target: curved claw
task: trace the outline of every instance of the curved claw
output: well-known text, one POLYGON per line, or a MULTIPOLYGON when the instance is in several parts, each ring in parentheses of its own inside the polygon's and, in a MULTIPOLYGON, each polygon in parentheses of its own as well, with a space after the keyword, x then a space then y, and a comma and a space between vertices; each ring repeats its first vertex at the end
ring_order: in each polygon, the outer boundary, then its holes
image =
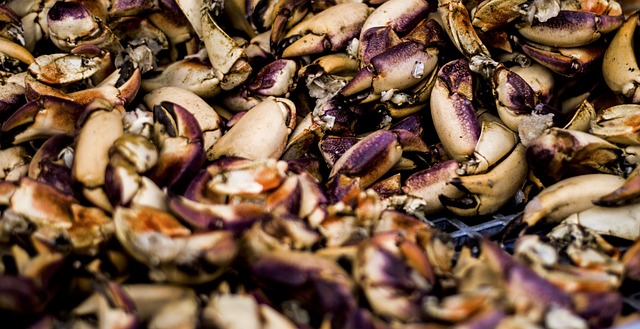
POLYGON ((473 97, 472 74, 466 60, 460 59, 445 64, 438 73, 438 77, 431 93, 430 101, 431 107, 431 115, 437 133, 448 154, 453 158, 459 161, 465 161, 468 156, 472 154, 480 136, 481 130, 472 101, 473 97))
POLYGON ((522 144, 518 144, 510 154, 501 162, 488 172, 484 174, 454 178, 450 183, 468 195, 461 198, 451 198, 445 195, 440 195, 440 200, 445 207, 456 214, 462 216, 478 216, 487 215, 495 212, 507 203, 517 192, 522 186, 526 178, 528 169, 525 157, 525 148, 522 144), (509 172, 510 180, 502 179, 505 172, 509 172))
POLYGON ((156 137, 160 152, 157 165, 151 170, 148 176, 160 186, 176 190, 182 190, 191 178, 201 167, 205 160, 204 150, 202 143, 202 132, 194 116, 180 105, 168 101, 154 107, 154 118, 157 130, 156 137))
POLYGON ((621 169, 617 168, 623 152, 619 147, 591 134, 583 132, 557 128, 551 128, 529 143, 527 150, 527 157, 534 173, 544 182, 556 182, 568 176, 573 176, 588 173, 598 172, 614 174, 621 174, 621 169))
POLYGON ((304 18, 309 11, 311 0, 287 0, 285 1, 277 1, 273 9, 274 12, 276 12, 274 20, 271 26, 270 41, 270 45, 271 49, 277 49, 280 42, 287 33, 287 29, 293 26, 304 18))
POLYGON ((127 105, 131 103, 137 94, 142 82, 142 74, 140 68, 131 69, 131 66, 125 66, 115 71, 106 78, 96 87, 82 90, 68 94, 68 96, 80 104, 85 105, 90 103, 93 99, 100 98, 106 99, 115 105, 127 105))
POLYGON ((621 187, 593 201, 594 204, 607 207, 635 204, 640 198, 640 168, 636 167, 632 174, 628 177, 621 187))
POLYGON ((496 68, 493 75, 493 81, 496 104, 500 118, 511 130, 518 131, 520 123, 524 117, 528 116, 538 103, 538 98, 535 92, 529 84, 519 75, 509 69, 500 63, 496 68))
POLYGON ((206 99, 211 98, 217 95, 221 92, 220 79, 214 74, 214 70, 210 63, 206 63, 194 58, 190 58, 174 62, 169 65, 162 70, 158 76, 141 80, 141 86, 145 91, 150 92, 161 87, 172 86, 188 89, 199 96, 206 99))
POLYGON ((601 35, 615 30, 626 20, 622 14, 613 16, 603 15, 598 15, 590 12, 561 10, 558 15, 544 22, 534 22, 533 24, 524 26, 518 29, 519 33, 524 37, 534 42, 554 47, 575 47, 587 45, 599 39, 601 35))
POLYGON ((225 90, 230 90, 243 83, 249 76, 252 71, 252 69, 247 60, 247 56, 243 48, 239 46, 237 42, 222 30, 211 16, 208 11, 203 11, 202 18, 202 38, 211 64, 215 75, 220 81, 220 87, 225 90))
POLYGON ((591 121, 591 133, 613 143, 618 143, 624 145, 640 145, 640 125, 637 124, 640 117, 640 105, 636 104, 623 104, 610 107, 603 110, 599 113, 595 119, 591 121))
POLYGON ((433 213, 445 209, 440 201, 439 195, 447 195, 451 198, 463 197, 463 193, 454 186, 448 183, 452 180, 458 177, 459 163, 454 160, 449 160, 437 164, 430 168, 420 171, 409 176, 402 187, 402 191, 409 195, 418 197, 426 202, 425 211, 428 213, 433 213))
POLYGON ((245 84, 248 91, 263 96, 287 97, 288 94, 294 87, 295 76, 298 70, 298 66, 295 61, 286 59, 278 59, 266 65, 259 70, 256 75, 245 84))
POLYGON ((4 55, 19 60, 19 61, 28 65, 32 64, 35 60, 32 54, 26 48, 3 37, 0 37, 0 49, 2 49, 4 55))
POLYGON ((278 158, 283 154, 288 138, 295 124, 296 108, 293 102, 284 98, 269 97, 251 109, 236 122, 229 131, 220 138, 212 147, 207 150, 207 159, 212 160, 225 156, 234 156, 257 160, 257 159, 278 158))
POLYGON ((27 103, 19 109, 2 124, 2 132, 15 133, 12 139, 12 143, 16 144, 40 138, 52 136, 58 134, 72 135, 75 130, 75 125, 83 109, 80 104, 69 100, 52 96, 43 96, 38 99, 27 103), (25 126, 24 130, 18 131, 25 126))
POLYGON ((176 216, 185 221, 188 226, 197 231, 223 230, 227 230, 236 234, 240 234, 257 222, 266 221, 272 217, 261 205, 247 203, 233 204, 205 204, 194 201, 178 196, 169 196, 167 202, 169 208, 176 216))
POLYGON ((365 67, 359 71, 347 85, 340 90, 340 94, 345 97, 352 96, 371 88, 371 92, 378 97, 385 92, 396 90, 403 90, 412 87, 428 77, 429 73, 433 71, 437 64, 439 51, 435 48, 427 48, 415 42, 407 41, 390 48, 370 59, 370 65, 365 67))
POLYGON ((606 51, 606 47, 599 45, 591 45, 580 47, 569 47, 561 48, 547 47, 543 45, 534 45, 530 43, 521 43, 520 46, 523 52, 528 55, 537 62, 557 73, 569 77, 574 77, 579 76, 588 72, 598 63, 606 51))
POLYGON ((143 99, 145 103, 149 108, 153 108, 165 101, 170 101, 181 106, 193 114, 202 130, 203 138, 203 146, 205 150, 211 147, 222 135, 221 127, 222 123, 220 117, 213 107, 196 94, 186 89, 171 86, 167 86, 155 90, 145 95, 143 99))
POLYGON ((465 57, 469 59, 475 56, 479 56, 487 58, 492 58, 488 49, 483 43, 476 32, 472 24, 469 12, 460 0, 439 0, 438 12, 442 18, 443 26, 453 43, 456 47, 465 57))
POLYGON ((522 16, 522 11, 521 7, 529 1, 524 0, 485 0, 476 6, 473 13, 472 22, 473 26, 480 28, 484 32, 497 29, 522 16))
POLYGON ((640 83, 640 68, 636 59, 634 42, 635 40, 634 35, 638 21, 639 13, 630 16, 618 30, 607 48, 603 57, 602 71, 605 82, 614 93, 618 94, 625 100, 632 103, 640 103, 640 88, 637 87, 640 83))
POLYGON ((310 18, 299 23, 290 30, 285 36, 285 40, 299 38, 286 47, 282 53, 282 57, 287 58, 295 57, 314 54, 326 51, 326 50, 337 51, 346 47, 347 43, 358 36, 364 23, 370 12, 369 8, 365 3, 345 3, 331 7, 310 18))
POLYGON ((387 130, 379 130, 370 134, 348 149, 336 160, 329 175, 330 179, 338 175, 345 175, 351 177, 357 177, 359 187, 363 189, 369 186, 391 169, 402 157, 403 150, 411 151, 412 150, 426 152, 427 148, 420 138, 414 134, 404 130, 391 131, 387 130))
POLYGON ((72 172, 73 179, 82 184, 85 197, 95 204, 106 210, 111 210, 111 205, 103 189, 106 169, 109 164, 109 151, 111 147, 124 133, 122 118, 122 113, 108 101, 104 99, 97 99, 88 104, 78 120, 78 127, 72 172))

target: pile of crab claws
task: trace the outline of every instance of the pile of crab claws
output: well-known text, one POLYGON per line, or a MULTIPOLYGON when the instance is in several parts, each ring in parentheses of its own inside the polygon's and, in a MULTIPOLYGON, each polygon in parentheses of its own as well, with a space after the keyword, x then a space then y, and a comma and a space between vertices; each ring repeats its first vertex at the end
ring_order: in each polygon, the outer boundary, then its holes
POLYGON ((633 106, 637 65, 633 41, 638 16, 616 2, 488 0, 482 2, 405 0, 333 1, 284 0, 187 0, 95 1, 11 0, 0 6, 0 112, 2 136, 0 160, 0 314, 23 320, 25 327, 94 327, 391 328, 609 327, 637 318, 623 307, 638 280, 636 241, 639 235, 637 108, 633 106), (468 232, 502 216, 515 216, 498 236, 486 237, 468 232))

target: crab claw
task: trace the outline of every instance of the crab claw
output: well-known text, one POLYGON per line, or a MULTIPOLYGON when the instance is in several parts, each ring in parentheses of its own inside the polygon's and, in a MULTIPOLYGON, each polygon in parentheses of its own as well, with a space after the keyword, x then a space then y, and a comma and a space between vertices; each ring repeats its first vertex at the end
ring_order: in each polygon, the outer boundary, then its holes
POLYGON ((397 34, 404 34, 408 32, 422 20, 426 16, 430 9, 429 2, 422 0, 395 0, 387 1, 375 9, 367 18, 362 27, 359 37, 358 59, 361 67, 368 65, 371 58, 387 49, 400 41, 397 34))
POLYGON ((90 77, 98 71, 100 67, 101 58, 97 57, 93 57, 77 54, 57 53, 38 56, 35 60, 29 67, 29 72, 35 76, 37 80, 46 84, 64 85, 79 81, 90 77))
POLYGON ((276 13, 271 27, 270 40, 270 49, 277 49, 280 42, 286 34, 288 28, 301 21, 307 14, 310 8, 310 0, 289 0, 285 1, 276 1, 273 10, 276 13))
POLYGON ((633 204, 637 203, 640 197, 640 167, 636 167, 628 177, 622 186, 608 194, 594 200, 594 204, 602 206, 617 206, 633 204))
POLYGON ((602 70, 603 76, 606 83, 613 92, 617 94, 626 101, 632 103, 640 103, 640 88, 638 88, 640 77, 638 74, 640 71, 636 57, 634 43, 634 37, 639 15, 637 12, 627 18, 623 25, 620 27, 611 41, 603 57, 602 70))
POLYGON ((225 231, 213 231, 193 234, 172 215, 166 212, 154 208, 142 207, 134 209, 130 208, 117 207, 113 215, 116 236, 130 255, 147 266, 151 269, 150 275, 153 280, 195 284, 211 281, 224 273, 229 265, 235 258, 238 252, 238 246, 231 232, 225 231))
POLYGON ((89 44, 96 45, 115 53, 123 49, 114 33, 109 28, 103 20, 95 16, 80 2, 76 2, 56 1, 47 14, 47 21, 49 36, 55 46, 64 51, 69 51, 73 48, 80 45, 89 44))
POLYGON ((255 222, 266 221, 272 217, 261 205, 247 203, 231 204, 205 204, 194 201, 178 196, 168 196, 168 207, 175 215, 183 220, 188 226, 197 231, 208 231, 218 229, 227 230, 236 234, 241 233, 252 226, 255 222))
POLYGON ((464 161, 466 157, 472 154, 481 134, 481 128, 471 101, 473 97, 472 75, 467 61, 463 59, 458 59, 443 65, 438 73, 438 77, 431 93, 430 101, 431 107, 431 114, 436 132, 447 152, 451 157, 459 161, 464 161))
POLYGON ((440 195, 440 200, 447 209, 460 216, 480 216, 494 213, 511 200, 522 186, 526 178, 528 170, 525 158, 525 152, 526 148, 522 145, 518 144, 509 155, 486 173, 472 176, 461 176, 449 182, 467 195, 459 198, 451 198, 445 195, 440 195), (511 179, 507 180, 501 179, 504 172, 509 172, 511 179))
POLYGON ((495 69, 492 77, 493 89, 496 105, 500 118, 508 127, 514 131, 519 131, 521 122, 526 118, 530 116, 532 112, 540 102, 539 96, 529 83, 519 74, 500 63, 495 69))
POLYGON ((289 135, 295 126, 296 106, 289 99, 268 97, 243 115, 212 147, 207 150, 207 159, 212 160, 225 156, 233 156, 254 159, 278 158, 283 154, 289 135))
POLYGON ((430 72, 436 67, 439 52, 437 48, 427 47, 417 42, 402 42, 397 45, 387 49, 383 52, 370 59, 370 65, 363 68, 359 71, 347 85, 340 90, 340 94, 345 97, 349 97, 367 90, 371 89, 376 98, 381 96, 391 98, 391 95, 384 95, 395 90, 403 90, 411 87, 428 77, 430 72))
POLYGON ((546 182, 556 182, 569 176, 598 172, 614 174, 622 173, 619 163, 623 150, 601 138, 588 133, 557 128, 550 128, 537 138, 531 141, 527 148, 527 159, 537 177, 546 182))
POLYGON ((501 27, 522 16, 520 8, 528 2, 525 0, 485 0, 478 4, 475 8, 472 15, 472 24, 485 32, 498 29, 501 27))
POLYGON ((335 162, 329 175, 329 179, 339 180, 344 178, 348 181, 355 181, 357 185, 360 189, 364 189, 372 184, 381 177, 398 163, 402 157, 403 151, 411 151, 426 152, 427 148, 423 141, 416 135, 405 130, 377 130, 364 138, 345 151, 335 162))
POLYGON ((562 47, 564 48, 553 47, 527 42, 521 42, 520 46, 523 52, 540 64, 559 74, 569 77, 573 77, 580 76, 592 70, 603 56, 607 48, 601 45, 590 45, 579 47, 562 47))
POLYGON ((73 144, 73 137, 66 135, 60 134, 48 138, 40 147, 33 156, 29 164, 28 177, 48 184, 69 195, 74 195, 73 183, 71 176, 71 166, 73 159, 73 152, 71 148, 73 144))
POLYGON ((156 165, 158 158, 158 152, 156 147, 150 139, 139 135, 130 134, 126 134, 115 141, 109 152, 110 156, 110 161, 105 173, 105 191, 112 205, 120 205, 136 207, 142 205, 153 207, 163 210, 166 209, 165 199, 165 195, 156 184, 147 177, 141 175, 156 165))
POLYGON ((3 37, 0 37, 0 49, 2 49, 5 56, 19 60, 19 61, 28 65, 32 64, 35 60, 32 54, 26 48, 19 44, 9 40, 3 37))
POLYGON ((621 187, 625 181, 622 177, 610 174, 587 174, 567 178, 547 187, 527 203, 524 209, 523 217, 522 221, 531 227, 544 218, 551 222, 558 222, 570 215, 590 208, 594 206, 592 201, 605 195, 621 187))
POLYGON ((161 69, 159 75, 141 80, 141 88, 146 91, 150 92, 156 89, 168 86, 173 86, 187 89, 201 97, 206 99, 211 98, 219 94, 222 91, 220 78, 216 76, 210 63, 202 61, 196 58, 187 58, 176 61, 161 69))
POLYGON ((287 97, 289 93, 295 86, 294 84, 295 76, 298 70, 298 66, 296 62, 292 60, 283 59, 279 59, 268 64, 261 68, 257 73, 246 85, 247 90, 258 95, 264 96, 287 97))
POLYGON ((420 198, 426 202, 424 209, 426 213, 434 213, 445 209, 439 198, 440 195, 447 195, 452 198, 461 197, 465 194, 449 183, 453 179, 459 176, 458 172, 460 167, 459 163, 455 160, 447 160, 439 163, 430 168, 419 171, 408 177, 402 187, 402 191, 406 194, 420 198))
POLYGON ((482 42, 475 30, 472 24, 470 15, 467 9, 460 0, 438 0, 438 13, 440 14, 444 28, 456 48, 468 59, 476 56, 480 56, 486 58, 492 58, 488 48, 482 42))
POLYGON ((162 187, 167 187, 171 190, 181 190, 185 188, 191 178, 201 167, 205 160, 205 156, 202 141, 202 132, 195 117, 188 111, 180 105, 169 102, 162 102, 154 107, 155 132, 154 137, 159 148, 158 163, 148 172, 148 177, 162 187))
POLYGON ((636 104, 623 104, 610 107, 600 111, 595 120, 591 120, 591 133, 604 139, 610 142, 625 145, 640 145, 640 126, 636 123, 640 116, 638 113, 640 109, 640 105, 636 104))
POLYGON ((586 45, 592 43, 600 38, 604 34, 614 31, 624 22, 625 18, 620 12, 618 15, 599 15, 591 12, 581 11, 573 11, 561 10, 558 15, 549 19, 545 22, 535 21, 531 24, 524 25, 517 30, 525 38, 535 42, 553 47, 577 47, 586 45))
POLYGON ((67 95, 77 102, 83 105, 89 104, 93 99, 100 98, 106 99, 115 105, 127 105, 131 103, 137 94, 140 87, 142 74, 139 68, 133 68, 130 62, 129 65, 124 65, 112 73, 102 81, 97 86, 70 93, 67 95))
POLYGON ((75 130, 76 123, 83 109, 81 105, 73 101, 52 96, 43 96, 24 105, 11 115, 8 119, 4 121, 1 129, 5 133, 12 135, 12 143, 17 144, 36 139, 54 136, 58 134, 62 134, 71 136, 75 130))
POLYGON ((202 130, 203 136, 203 146, 205 150, 209 149, 222 135, 221 128, 222 123, 220 117, 213 107, 212 107, 200 97, 194 93, 186 89, 170 86, 155 89, 144 96, 144 102, 149 108, 153 108, 157 105, 164 101, 170 101, 179 105, 193 114, 202 130))
POLYGON ((366 4, 353 2, 337 5, 329 8, 308 19, 297 24, 285 35, 282 43, 286 45, 282 53, 282 57, 288 58, 321 53, 327 51, 336 51, 344 49, 353 38, 357 38, 366 19, 370 13, 370 9, 366 4))
POLYGON ((231 90, 244 82, 248 78, 252 71, 252 69, 247 60, 247 56, 243 48, 239 46, 237 42, 223 31, 217 24, 208 11, 203 11, 202 18, 202 39, 206 48, 209 60, 213 68, 213 73, 220 81, 220 87, 224 90, 231 90))
POLYGON ((104 99, 95 99, 86 107, 78 121, 78 129, 72 171, 72 176, 75 181, 81 183, 83 187, 83 194, 95 204, 106 210, 111 210, 111 205, 103 189, 106 169, 109 163, 109 151, 112 145, 124 134, 121 111, 118 107, 114 107, 110 102, 104 99))

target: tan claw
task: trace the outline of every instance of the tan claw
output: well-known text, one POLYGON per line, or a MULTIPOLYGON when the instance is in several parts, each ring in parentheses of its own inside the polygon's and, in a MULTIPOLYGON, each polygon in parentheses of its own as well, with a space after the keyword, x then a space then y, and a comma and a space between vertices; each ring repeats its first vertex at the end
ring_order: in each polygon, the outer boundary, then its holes
POLYGON ((202 39, 206 48, 209 60, 213 68, 213 72, 220 81, 220 87, 224 90, 230 90, 244 82, 249 76, 252 71, 252 69, 247 60, 246 54, 243 48, 238 45, 237 42, 224 32, 217 24, 208 11, 202 11, 202 39))
POLYGON ((623 104, 610 107, 600 111, 595 119, 591 123, 591 133, 613 143, 617 143, 625 145, 640 145, 640 125, 637 124, 640 119, 640 104, 623 104))
POLYGON ((607 174, 587 174, 564 179, 546 188, 526 204, 524 211, 522 220, 530 226, 534 225, 544 218, 551 222, 558 222, 570 215, 587 209, 594 206, 593 200, 603 196, 617 189, 625 182, 624 178, 615 175, 607 174))
POLYGON ((162 87, 171 86, 180 87, 191 91, 203 98, 211 98, 217 95, 221 92, 221 80, 215 73, 213 68, 210 63, 203 62, 195 58, 189 58, 174 62, 160 69, 160 73, 156 76, 148 78, 142 80, 141 87, 145 91, 149 92, 162 87))
POLYGON ((5 56, 11 57, 16 59, 25 64, 30 65, 36 60, 31 53, 26 48, 3 37, 0 37, 0 48, 5 56))
POLYGON ((525 158, 525 147, 521 144, 517 144, 509 155, 486 173, 477 175, 466 176, 462 176, 453 179, 449 182, 468 195, 458 198, 451 198, 446 195, 441 195, 440 200, 447 209, 460 216, 469 216, 486 215, 494 213, 512 199, 520 189, 526 178, 528 167, 525 158), (502 179, 504 172, 509 172, 510 176, 509 180, 502 179))
POLYGON ((96 98, 102 98, 107 100, 114 105, 127 105, 131 103, 135 97, 141 85, 141 78, 142 74, 139 68, 132 69, 122 67, 111 74, 95 87, 69 93, 68 97, 83 105, 87 105, 96 98))
POLYGON ((109 102, 103 99, 97 99, 88 105, 79 121, 79 130, 77 134, 74 159, 72 169, 72 175, 74 180, 82 184, 84 193, 87 198, 104 209, 111 210, 111 206, 103 189, 106 169, 109 163, 109 151, 111 147, 123 134, 122 113, 109 102))
POLYGON ((350 41, 358 36, 365 21, 370 13, 370 9, 366 4, 358 3, 344 3, 339 5, 333 6, 297 24, 287 32, 284 39, 288 44, 282 53, 282 57, 288 58, 321 53, 328 51, 336 51, 344 49, 350 41))
POLYGON ((238 120, 227 133, 222 136, 213 146, 206 151, 208 160, 213 160, 225 156, 235 156, 256 159, 279 158, 284 151, 289 136, 295 125, 295 105, 289 99, 269 97, 251 109, 238 120))
POLYGON ((488 31, 497 29, 505 25, 522 16, 522 6, 528 2, 524 0, 484 0, 475 7, 472 13, 472 25, 479 28, 483 31, 488 31))
POLYGON ((472 24, 468 10, 460 0, 438 0, 438 12, 441 16, 444 28, 455 46, 465 57, 469 59, 475 56, 480 56, 486 58, 491 58, 491 54, 487 48, 483 43, 477 34, 472 24))
POLYGON ((618 94, 625 100, 632 103, 640 103, 640 88, 637 87, 640 83, 640 69, 636 57, 634 45, 634 36, 638 20, 639 13, 630 16, 618 30, 609 45, 603 57, 602 70, 605 82, 614 93, 618 94))
POLYGON ((44 55, 37 57, 33 63, 29 67, 29 72, 35 76, 37 80, 47 84, 64 85, 82 80, 88 78, 98 71, 100 63, 100 58, 89 58, 88 56, 63 53, 44 55))

